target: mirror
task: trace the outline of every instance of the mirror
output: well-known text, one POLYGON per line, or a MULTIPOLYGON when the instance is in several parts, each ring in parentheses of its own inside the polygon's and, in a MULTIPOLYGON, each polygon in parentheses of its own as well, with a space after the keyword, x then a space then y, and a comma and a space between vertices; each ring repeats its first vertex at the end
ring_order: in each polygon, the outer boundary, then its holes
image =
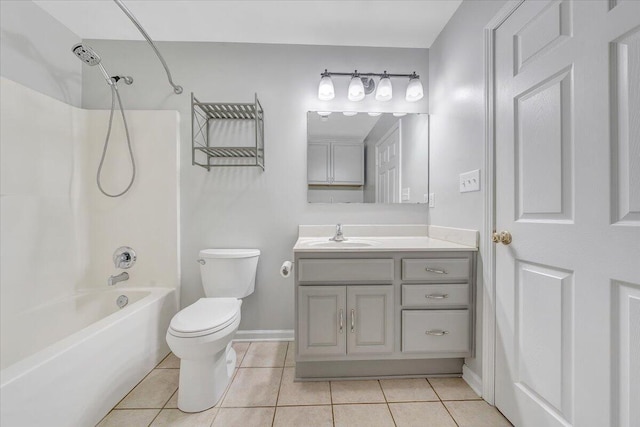
POLYGON ((307 141, 307 178, 309 203, 428 203, 429 114, 414 114, 351 112, 322 112, 310 111, 307 115, 308 132, 307 141))

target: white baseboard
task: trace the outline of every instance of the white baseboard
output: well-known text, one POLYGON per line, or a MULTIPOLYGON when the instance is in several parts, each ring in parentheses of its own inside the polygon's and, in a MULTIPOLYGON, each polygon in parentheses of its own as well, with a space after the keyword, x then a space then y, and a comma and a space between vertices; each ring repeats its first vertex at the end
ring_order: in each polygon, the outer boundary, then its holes
POLYGON ((234 341, 294 341, 294 330, 238 330, 234 338, 234 341))
POLYGON ((483 390, 482 378, 474 372, 464 363, 462 377, 472 389, 478 396, 482 397, 482 388, 483 390))

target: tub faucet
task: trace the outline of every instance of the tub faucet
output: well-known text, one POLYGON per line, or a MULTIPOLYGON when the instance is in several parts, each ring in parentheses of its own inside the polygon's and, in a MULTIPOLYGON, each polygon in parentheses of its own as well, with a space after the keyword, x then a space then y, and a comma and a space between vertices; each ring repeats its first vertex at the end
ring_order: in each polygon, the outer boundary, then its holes
POLYGON ((344 237, 342 230, 342 226, 341 224, 337 224, 336 227, 336 231, 335 235, 331 238, 329 239, 332 241, 340 242, 348 240, 344 237))
POLYGON ((108 286, 112 286, 118 283, 119 282, 125 281, 129 279, 129 275, 127 272, 123 272, 117 275, 112 275, 109 277, 107 282, 108 286))

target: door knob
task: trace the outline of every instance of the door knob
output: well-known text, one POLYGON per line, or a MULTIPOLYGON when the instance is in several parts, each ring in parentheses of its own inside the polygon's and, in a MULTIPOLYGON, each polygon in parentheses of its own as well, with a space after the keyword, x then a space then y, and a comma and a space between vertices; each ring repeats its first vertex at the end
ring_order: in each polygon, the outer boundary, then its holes
POLYGON ((512 235, 507 231, 503 231, 501 232, 494 232, 492 237, 492 241, 495 243, 501 243, 505 245, 509 245, 512 241, 512 235))

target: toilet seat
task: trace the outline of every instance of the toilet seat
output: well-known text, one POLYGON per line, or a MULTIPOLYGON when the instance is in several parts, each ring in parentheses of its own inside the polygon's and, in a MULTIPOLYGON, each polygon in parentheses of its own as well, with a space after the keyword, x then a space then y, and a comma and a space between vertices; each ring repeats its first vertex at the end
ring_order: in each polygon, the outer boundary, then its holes
POLYGON ((221 330, 233 323, 240 315, 240 308, 242 301, 236 298, 201 298, 196 302, 180 311, 172 318, 168 332, 172 335, 178 337, 198 337, 212 334, 221 330))

